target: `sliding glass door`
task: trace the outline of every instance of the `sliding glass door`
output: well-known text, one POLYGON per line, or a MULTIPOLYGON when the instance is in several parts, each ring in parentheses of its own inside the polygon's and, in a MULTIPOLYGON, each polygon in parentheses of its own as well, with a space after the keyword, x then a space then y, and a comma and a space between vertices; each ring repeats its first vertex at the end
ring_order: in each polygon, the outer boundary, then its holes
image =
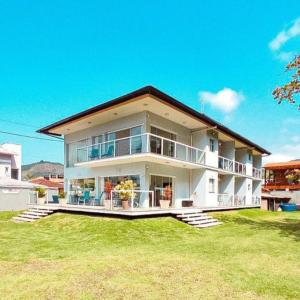
POLYGON ((170 206, 174 205, 173 204, 174 198, 174 178, 170 177, 155 175, 151 175, 150 188, 150 190, 154 191, 154 206, 159 207, 160 205, 160 200, 164 200, 166 188, 170 187, 172 191, 171 198, 171 202, 170 206))

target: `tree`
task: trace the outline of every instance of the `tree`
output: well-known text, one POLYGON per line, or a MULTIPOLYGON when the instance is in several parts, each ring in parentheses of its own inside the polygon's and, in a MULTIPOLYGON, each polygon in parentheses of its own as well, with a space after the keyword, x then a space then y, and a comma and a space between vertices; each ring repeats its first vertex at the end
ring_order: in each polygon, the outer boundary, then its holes
POLYGON ((280 87, 277 87, 272 93, 274 99, 278 101, 278 104, 281 104, 282 101, 288 101, 288 103, 297 105, 298 106, 298 110, 300 110, 300 102, 295 100, 295 96, 300 93, 300 55, 297 55, 286 67, 286 71, 294 71, 294 73, 292 76, 291 81, 287 83, 280 87))

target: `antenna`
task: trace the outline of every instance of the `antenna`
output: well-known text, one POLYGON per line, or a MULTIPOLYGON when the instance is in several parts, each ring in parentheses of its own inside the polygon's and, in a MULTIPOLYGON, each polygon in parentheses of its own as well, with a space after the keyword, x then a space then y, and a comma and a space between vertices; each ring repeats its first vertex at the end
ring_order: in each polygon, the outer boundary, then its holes
POLYGON ((200 111, 203 115, 204 113, 204 102, 202 98, 200 100, 200 111))

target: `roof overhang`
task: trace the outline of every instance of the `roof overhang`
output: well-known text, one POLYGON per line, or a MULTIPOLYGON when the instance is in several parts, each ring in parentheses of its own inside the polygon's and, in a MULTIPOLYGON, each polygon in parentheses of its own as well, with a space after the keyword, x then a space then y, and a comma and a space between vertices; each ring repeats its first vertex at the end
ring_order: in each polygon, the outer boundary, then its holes
POLYGON ((253 151, 253 154, 270 154, 270 152, 233 131, 216 121, 210 118, 204 114, 200 113, 168 95, 151 86, 147 86, 133 92, 109 101, 79 113, 54 123, 39 130, 39 133, 58 136, 64 135, 98 125, 136 113, 144 111, 148 111, 161 116, 192 130, 200 130, 213 127, 219 134, 221 140, 226 141, 234 141, 237 148, 247 147, 253 151))

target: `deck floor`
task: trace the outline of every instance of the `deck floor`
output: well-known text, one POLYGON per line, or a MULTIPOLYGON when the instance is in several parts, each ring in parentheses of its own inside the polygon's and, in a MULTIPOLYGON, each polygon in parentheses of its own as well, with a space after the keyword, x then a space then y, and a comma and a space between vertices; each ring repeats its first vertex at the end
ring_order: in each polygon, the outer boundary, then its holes
POLYGON ((43 209, 47 209, 58 212, 70 212, 79 213, 81 212, 86 214, 111 215, 129 217, 155 216, 170 215, 175 215, 183 213, 203 212, 223 211, 230 210, 244 209, 249 208, 258 208, 261 206, 253 205, 244 206, 220 207, 194 207, 178 208, 174 208, 162 209, 158 207, 152 208, 136 208, 132 210, 123 210, 122 208, 118 209, 117 208, 112 210, 106 209, 102 206, 98 207, 93 206, 71 205, 48 204, 42 205, 34 205, 34 207, 43 209))

